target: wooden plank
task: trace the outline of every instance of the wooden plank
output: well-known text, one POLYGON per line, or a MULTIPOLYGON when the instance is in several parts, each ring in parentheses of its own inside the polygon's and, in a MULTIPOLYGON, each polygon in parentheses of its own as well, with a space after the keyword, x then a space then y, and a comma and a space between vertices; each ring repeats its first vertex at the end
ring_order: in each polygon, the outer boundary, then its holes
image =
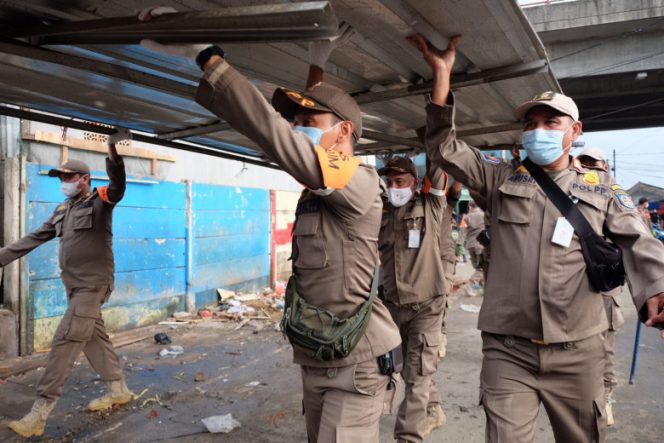
MULTIPOLYGON (((109 148, 105 142, 81 139, 67 136, 63 138, 60 134, 46 131, 37 130, 33 135, 24 134, 23 137, 31 140, 63 146, 73 149, 103 153, 106 154, 109 148)), ((118 145, 118 153, 123 156, 151 159, 172 162, 177 161, 177 157, 157 153, 150 149, 134 147, 121 144, 118 145)))
MULTIPOLYGON (((35 355, 17 358, 0 362, 0 378, 5 378, 22 374, 41 367, 45 367, 48 359, 48 350, 35 355)), ((159 325, 154 325, 121 332, 110 335, 110 339, 114 347, 118 348, 144 340, 153 336, 160 330, 159 325)), ((83 352, 78 359, 85 359, 83 352)))

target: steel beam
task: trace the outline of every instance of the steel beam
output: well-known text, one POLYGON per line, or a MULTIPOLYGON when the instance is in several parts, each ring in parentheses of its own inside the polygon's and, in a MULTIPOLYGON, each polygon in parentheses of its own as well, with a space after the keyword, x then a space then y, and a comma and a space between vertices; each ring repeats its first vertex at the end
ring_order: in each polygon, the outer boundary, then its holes
POLYGON ((218 121, 208 125, 199 126, 156 135, 158 139, 170 140, 190 137, 198 135, 203 135, 232 129, 229 123, 218 121))
POLYGON ((523 125, 517 121, 513 123, 502 124, 498 125, 481 127, 463 130, 458 130, 456 134, 458 138, 462 138, 474 136, 479 135, 511 131, 515 130, 519 130, 523 129, 523 125))
POLYGON ((369 130, 364 130, 362 133, 362 138, 373 140, 381 142, 386 142, 391 143, 394 145, 404 145, 413 147, 423 149, 424 147, 423 143, 416 138, 410 138, 400 137, 369 130))
MULTIPOLYGON (((453 75, 451 79, 451 87, 455 89, 486 83, 532 75, 538 73, 548 71, 549 67, 547 60, 537 60, 537 61, 512 65, 481 71, 476 73, 453 75)), ((408 87, 375 92, 368 92, 353 94, 358 104, 365 104, 430 93, 433 85, 433 81, 428 81, 423 83, 408 86, 408 87)))
MULTIPOLYGON (((264 161, 257 158, 228 152, 214 147, 209 147, 199 144, 184 143, 160 139, 156 137, 133 133, 131 138, 137 141, 210 156, 243 162, 249 164, 266 167, 279 170, 281 168, 276 164, 264 161)), ((105 126, 99 126, 84 121, 65 118, 49 114, 42 113, 0 105, 0 115, 4 115, 17 118, 24 119, 60 126, 109 135, 114 132, 113 128, 105 126)))
POLYGON ((0 37, 0 52, 17 56, 51 63, 76 69, 87 71, 151 88, 185 98, 192 99, 196 93, 196 86, 180 82, 121 66, 46 49, 0 37))
POLYGON ((181 12, 163 15, 144 22, 139 21, 136 16, 48 24, 32 27, 16 27, 6 30, 3 34, 10 37, 29 38, 33 43, 78 45, 83 44, 139 44, 142 39, 152 39, 163 43, 256 42, 297 41, 330 38, 338 34, 338 22, 327 0, 306 2, 232 7, 201 11, 181 12))

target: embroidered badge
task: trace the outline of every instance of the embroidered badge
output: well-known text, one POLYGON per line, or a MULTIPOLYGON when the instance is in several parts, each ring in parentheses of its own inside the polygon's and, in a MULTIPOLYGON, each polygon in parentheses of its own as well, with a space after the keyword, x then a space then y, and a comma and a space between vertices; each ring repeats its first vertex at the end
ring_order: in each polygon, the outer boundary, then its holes
POLYGON ((590 185, 596 185, 600 183, 599 174, 595 171, 592 171, 584 173, 583 178, 583 182, 590 185))
POLYGON ((619 190, 623 190, 622 186, 618 184, 614 184, 610 186, 611 190, 617 191, 619 190))
POLYGON ((635 206, 632 199, 631 198, 627 193, 623 192, 617 192, 613 195, 615 195, 617 201, 623 206, 628 209, 635 209, 635 206))

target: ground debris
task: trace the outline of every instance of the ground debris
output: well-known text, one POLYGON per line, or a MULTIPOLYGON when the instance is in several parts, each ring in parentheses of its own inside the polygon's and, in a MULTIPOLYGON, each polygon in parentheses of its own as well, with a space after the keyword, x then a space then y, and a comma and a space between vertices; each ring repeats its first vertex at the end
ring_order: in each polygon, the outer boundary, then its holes
POLYGON ((225 415, 213 416, 202 419, 202 421, 205 426, 210 433, 228 433, 232 431, 232 430, 241 426, 241 423, 235 419, 233 417, 231 413, 225 415))

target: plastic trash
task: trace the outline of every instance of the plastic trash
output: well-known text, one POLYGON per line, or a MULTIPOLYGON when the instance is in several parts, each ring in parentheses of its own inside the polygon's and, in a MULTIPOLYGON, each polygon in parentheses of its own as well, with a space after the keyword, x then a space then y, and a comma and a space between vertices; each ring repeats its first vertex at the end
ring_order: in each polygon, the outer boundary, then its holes
POLYGON ((462 311, 474 313, 479 313, 480 311, 480 306, 469 304, 461 304, 460 306, 462 311))
POLYGON ((171 344, 171 340, 169 336, 165 333, 159 333, 155 334, 154 339, 156 343, 162 345, 166 345, 171 344))
POLYGON ((231 413, 225 415, 213 416, 202 419, 202 421, 205 426, 210 433, 228 433, 232 431, 232 430, 241 426, 241 423, 235 419, 233 417, 231 413))
POLYGON ((175 346, 172 346, 167 349, 162 349, 159 353, 160 356, 163 357, 169 356, 174 357, 180 355, 184 353, 184 349, 183 347, 178 345, 173 345, 175 346))

